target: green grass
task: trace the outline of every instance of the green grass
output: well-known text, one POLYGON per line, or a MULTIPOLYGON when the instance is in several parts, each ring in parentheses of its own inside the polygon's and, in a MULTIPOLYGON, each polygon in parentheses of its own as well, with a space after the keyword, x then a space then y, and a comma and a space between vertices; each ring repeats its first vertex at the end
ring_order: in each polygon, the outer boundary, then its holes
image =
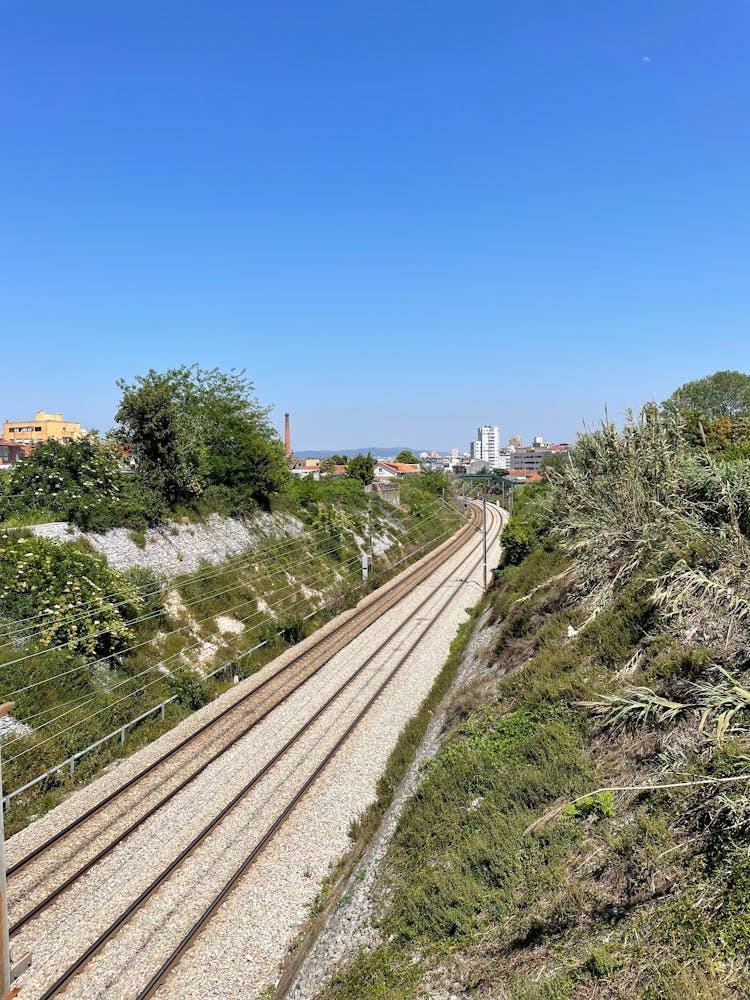
POLYGON ((52 522, 65 520, 65 517, 59 512, 51 510, 28 510, 21 513, 15 514, 7 518, 0 523, 0 529, 6 529, 19 528, 52 522))
MULTIPOLYGON (((92 667, 93 657, 65 649, 50 651, 40 644, 21 646, 20 652, 34 652, 33 658, 3 669, 6 693, 58 674, 57 679, 16 697, 19 718, 35 715, 40 723, 59 715, 59 720, 5 750, 4 786, 11 791, 176 692, 182 701, 168 709, 166 720, 150 719, 129 731, 124 748, 115 738, 78 763, 73 781, 62 771, 14 802, 6 821, 13 831, 58 802, 73 787, 87 782, 106 764, 161 734, 198 706, 230 687, 233 675, 244 678, 363 596, 359 563, 346 564, 359 553, 351 532, 364 533, 363 513, 369 502, 360 486, 322 489, 312 507, 303 508, 296 496, 296 512, 308 526, 329 525, 324 537, 303 535, 266 555, 261 548, 254 564, 246 557, 229 561, 218 575, 216 566, 206 566, 195 576, 173 584, 188 608, 175 619, 162 610, 166 591, 153 576, 139 569, 123 575, 121 584, 154 590, 153 596, 144 600, 137 613, 155 616, 133 627, 131 639, 121 644, 139 647, 92 667), (210 668, 227 662, 230 669, 207 681, 180 666, 182 656, 194 659, 196 642, 209 639, 222 645, 210 668), (220 635, 215 617, 225 613, 246 625, 240 635, 220 635), (178 668, 175 681, 155 668, 166 659, 168 668, 178 668), (271 608, 271 616, 258 610, 260 599, 271 608), (32 750, 14 761, 12 757, 29 746, 32 750), (327 607, 308 618, 323 602, 327 607), (70 701, 80 699, 80 708, 70 701)), ((403 555, 433 541, 456 526, 459 518, 445 508, 435 521, 418 522, 416 531, 407 511, 387 506, 376 497, 372 502, 375 526, 386 526, 396 542, 386 559, 381 559, 369 588, 388 578, 403 555)), ((99 565, 90 544, 68 543, 70 554, 66 565, 99 565)), ((19 655, 19 646, 7 646, 0 651, 0 667, 19 655)))
POLYGON ((585 614, 571 599, 571 579, 554 580, 568 564, 552 542, 544 541, 518 566, 502 568, 490 606, 497 634, 489 665, 495 674, 475 681, 455 699, 451 731, 403 812, 386 863, 387 906, 376 916, 384 944, 357 956, 320 994, 326 1000, 421 995, 441 985, 442 969, 454 967, 465 991, 476 997, 540 998, 644 997, 702 998, 750 995, 750 901, 750 798, 745 785, 685 788, 676 791, 590 794, 567 808, 564 803, 606 784, 653 783, 659 768, 674 766, 682 776, 733 775, 749 769, 747 741, 706 742, 683 756, 661 731, 611 733, 580 703, 623 684, 616 674, 630 663, 628 679, 683 686, 711 669, 711 650, 683 648, 660 633, 647 586, 636 578, 570 641, 567 624, 580 625, 585 614), (527 830, 556 806, 554 817, 527 830))

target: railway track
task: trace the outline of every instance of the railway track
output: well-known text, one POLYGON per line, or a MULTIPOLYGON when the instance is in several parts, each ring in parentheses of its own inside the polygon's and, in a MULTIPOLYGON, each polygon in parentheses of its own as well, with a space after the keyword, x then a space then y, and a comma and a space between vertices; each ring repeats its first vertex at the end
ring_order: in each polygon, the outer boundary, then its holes
POLYGON ((331 657, 342 650, 455 554, 479 524, 479 511, 473 506, 469 521, 453 537, 399 577, 360 603, 358 609, 328 632, 274 670, 266 671, 246 692, 98 802, 7 868, 11 936, 17 933, 191 783, 273 711, 322 670, 331 657))
MULTIPOLYGON (((354 687, 385 648, 402 636, 408 644, 382 676, 374 675, 377 685, 371 693, 364 689, 367 698, 294 793, 278 810, 275 816, 209 902, 137 995, 137 1000, 147 1000, 165 980, 171 970, 291 814, 299 802, 323 772, 407 661, 426 633, 456 598, 457 592, 452 589, 436 609, 431 611, 426 624, 413 635, 406 635, 415 624, 426 620, 419 616, 430 603, 435 601, 436 592, 432 591, 425 596, 384 642, 380 643, 298 728, 271 757, 236 792, 217 814, 211 818, 183 849, 94 940, 42 994, 42 1000, 48 1000, 59 995, 108 943, 112 942, 151 898, 162 889, 188 858, 196 852, 244 799, 268 775, 333 707, 337 718, 344 710, 339 705, 343 696, 354 687)), ((481 561, 480 554, 469 571, 469 576, 481 561)), ((457 552, 452 545, 446 560, 457 552)), ((481 545, 479 541, 472 549, 472 556, 481 545)), ((462 545, 466 544, 466 535, 461 532, 462 545)), ((492 513, 491 521, 500 517, 492 513)), ((416 585, 411 581, 410 591, 416 585)))

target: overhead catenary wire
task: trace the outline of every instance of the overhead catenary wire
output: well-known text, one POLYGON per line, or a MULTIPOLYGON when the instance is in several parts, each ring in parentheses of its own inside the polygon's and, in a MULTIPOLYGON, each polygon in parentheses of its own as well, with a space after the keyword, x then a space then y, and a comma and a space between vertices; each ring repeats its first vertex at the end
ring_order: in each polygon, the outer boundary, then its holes
MULTIPOLYGON (((265 556, 274 554, 281 549, 290 547, 312 535, 325 533, 329 530, 324 526, 311 528, 296 535, 291 535, 262 549, 256 548, 240 553, 226 560, 212 572, 203 569, 179 578, 179 586, 186 586, 195 581, 202 581, 235 569, 244 564, 257 562, 259 553, 265 556)), ((48 613, 43 611, 23 618, 15 619, 5 632, 0 628, 0 635, 9 634, 18 625, 35 620, 46 619, 48 613)), ((159 593, 163 589, 160 585, 147 591, 148 583, 142 588, 135 588, 135 592, 140 594, 142 599, 159 593)), ((441 502, 440 498, 417 514, 411 513, 404 518, 405 521, 420 518, 423 512, 434 510, 441 502)), ((120 592, 110 592, 98 595, 97 601, 120 597, 120 592)), ((120 605, 131 603, 131 599, 119 602, 120 605)))
MULTIPOLYGON (((269 556, 277 556, 281 550, 292 547, 295 543, 304 542, 306 538, 327 532, 327 527, 319 527, 287 538, 263 549, 253 549, 229 558, 217 566, 199 570, 194 573, 176 578, 172 583, 172 587, 181 588, 235 571, 246 565, 253 565, 262 561, 269 556)), ((135 598, 143 600, 162 592, 171 582, 165 577, 163 583, 155 588, 147 584, 140 588, 134 588, 133 597, 110 604, 110 608, 131 604, 135 598)), ((47 610, 22 618, 14 619, 4 632, 0 629, 0 634, 10 634, 18 625, 21 632, 26 623, 43 620, 45 625, 49 623, 47 610)), ((81 613, 73 616, 66 615, 64 620, 68 622, 77 618, 92 617, 100 611, 96 608, 90 612, 83 611, 85 604, 81 603, 81 613)), ((99 594, 96 601, 102 601, 121 596, 121 591, 99 594)))
MULTIPOLYGON (((201 582, 236 571, 247 565, 253 565, 265 561, 270 557, 277 557, 280 552, 310 537, 327 532, 326 527, 319 527, 299 535, 287 537, 283 542, 261 549, 254 549, 239 556, 228 559, 211 571, 203 569, 191 574, 178 578, 172 583, 172 587, 183 588, 197 582, 201 582)), ((45 626, 51 623, 48 611, 42 611, 26 617, 13 620, 0 635, 17 635, 26 629, 33 630, 37 627, 29 623, 42 621, 45 626)), ((134 600, 143 600, 160 593, 171 584, 166 578, 160 586, 149 588, 148 584, 141 588, 134 588, 133 596, 108 605, 110 609, 132 604, 134 600)), ((85 611, 83 602, 73 615, 67 614, 59 619, 68 622, 94 616, 100 612, 100 608, 94 608, 90 611, 85 611)), ((97 602, 106 601, 110 598, 122 596, 120 591, 97 595, 97 602)))
MULTIPOLYGON (((149 637, 124 649, 75 666, 69 669, 23 686, 14 690, 12 694, 17 695, 33 689, 51 681, 67 676, 79 671, 89 669, 102 664, 115 657, 121 657, 134 650, 153 643, 153 637, 149 637)), ((160 638, 163 639, 182 631, 196 627, 215 618, 216 614, 214 613, 203 618, 181 625, 175 629, 161 633, 160 638)), ((251 602, 243 600, 241 603, 226 609, 221 613, 227 615, 251 602)), ((358 557, 349 561, 354 563, 359 561, 358 557)), ((279 603, 289 599, 287 594, 279 603)), ((290 583, 288 589, 292 589, 296 585, 290 583)), ((262 614, 262 611, 257 611, 253 614, 262 614)), ((201 639, 196 645, 206 640, 201 639)))
MULTIPOLYGON (((270 556, 278 557, 278 553, 310 537, 329 532, 327 527, 317 527, 298 535, 292 536, 263 549, 254 549, 227 560, 213 570, 200 570, 195 573, 176 579, 171 588, 183 588, 195 582, 202 582, 233 572, 246 565, 254 565, 265 560, 270 556)), ((37 621, 49 626, 55 621, 68 623, 94 616, 102 612, 100 606, 86 612, 82 604, 80 613, 67 614, 57 619, 51 619, 47 610, 23 618, 15 619, 4 631, 0 628, 0 635, 15 636, 10 642, 0 643, 0 649, 24 637, 20 634, 28 629, 32 635, 36 628, 26 623, 37 621)), ((134 600, 144 600, 161 592, 170 584, 165 580, 162 585, 150 589, 136 588, 133 596, 110 604, 108 610, 132 604, 134 600)), ((423 517, 425 511, 433 511, 441 502, 436 501, 418 514, 409 514, 404 520, 418 520, 415 528, 419 526, 419 521, 434 520, 434 515, 427 519, 423 517)), ((109 598, 122 596, 120 591, 97 595, 97 602, 108 601, 109 598)), ((407 536, 415 529, 410 528, 402 535, 407 536)))
MULTIPOLYGON (((42 655, 73 648, 81 641, 82 636, 76 636, 58 644, 26 653, 11 660, 0 663, 0 670, 6 669, 42 655)), ((183 601, 183 606, 188 608, 207 600, 232 592, 236 591, 248 586, 249 581, 244 580, 231 587, 201 595, 191 601, 183 601)), ((146 614, 130 619, 123 620, 122 624, 130 627, 163 617, 164 609, 160 608, 146 614)), ((85 639, 89 641, 110 633, 113 627, 109 626, 85 635, 85 639)), ((272 577, 286 574, 287 570, 278 570, 253 579, 257 581, 267 580, 272 577)), ((115 651, 105 658, 122 655, 134 647, 125 650, 115 651)), ((240 607, 255 598, 249 597, 235 607, 240 607)), ((335 546, 330 550, 319 555, 329 554, 339 547, 335 546)), ((311 561, 320 556, 315 556, 306 561, 311 561)))
MULTIPOLYGON (((7 693, 7 698, 16 698, 20 695, 52 682, 103 664, 110 660, 121 657, 153 642, 153 637, 149 637, 122 650, 115 651, 99 658, 76 665, 67 670, 56 673, 11 691, 7 693)), ((217 614, 213 613, 204 618, 183 624, 172 630, 160 634, 160 638, 164 639, 187 629, 191 629, 215 618, 217 614)), ((223 611, 219 614, 229 614, 251 602, 246 600, 223 611)), ((183 653, 200 645, 207 640, 199 639, 195 643, 178 652, 183 653)), ((431 540, 437 542, 452 530, 448 529, 431 540)), ((359 564, 359 556, 339 565, 359 564)), ((289 595, 287 595, 269 607, 275 607, 287 600, 289 595)), ((292 590, 299 585, 297 580, 288 584, 288 589, 292 590)), ((247 617, 254 617, 265 612, 257 611, 247 617)), ((335 579, 331 583, 342 582, 335 579)), ((158 663, 148 668, 153 669, 158 663)), ((299 603, 305 603, 303 598, 299 603)), ((29 654, 35 656, 40 654, 29 654)))
MULTIPOLYGON (((210 598, 239 589, 246 586, 247 581, 242 581, 222 591, 215 591, 209 594, 204 594, 192 601, 184 602, 186 607, 192 606, 210 598)), ((130 626, 161 617, 164 613, 161 608, 133 618, 124 620, 123 624, 130 626)), ((38 656, 41 650, 35 650, 12 659, 0 663, 0 671, 38 656)), ((81 640, 79 636, 53 646, 48 646, 43 652, 50 653, 71 647, 81 640)), ((325 555, 329 555, 340 548, 341 543, 338 542, 329 549, 311 556, 297 565, 302 565, 308 561, 313 561, 325 555)), ((265 573, 253 579, 255 582, 288 573, 287 568, 265 573)), ((109 633, 111 628, 107 627, 86 635, 86 639, 90 640, 109 633)), ((406 537, 422 525, 436 518, 436 514, 432 517, 424 520, 405 533, 402 537, 406 537)), ((62 619, 62 624, 68 624, 67 619, 62 619)))
MULTIPOLYGON (((0 670, 11 667, 37 656, 42 652, 53 652, 74 646, 81 638, 75 637, 42 650, 36 650, 0 663, 0 670)), ((184 602, 186 607, 245 586, 248 581, 241 581, 232 587, 202 595, 190 601, 184 602)), ((160 617, 164 613, 162 609, 158 609, 132 619, 124 620, 123 624, 129 627, 150 620, 160 617)), ((430 517, 422 520, 402 535, 399 543, 401 547, 404 542, 414 531, 436 519, 438 515, 434 514, 430 517)), ((340 546, 338 542, 329 549, 311 556, 296 565, 296 567, 337 551, 340 546)), ((272 572, 268 571, 254 578, 253 583, 261 582, 275 575, 282 575, 289 571, 283 569, 272 572)), ((92 640, 111 631, 108 626, 98 631, 86 635, 86 640, 92 640)), ((69 624, 68 620, 64 619, 63 624, 69 624)))
MULTIPOLYGON (((185 650, 179 650, 163 660, 150 665, 142 671, 127 680, 131 681, 156 670, 160 674, 147 684, 139 687, 113 702, 108 703, 98 710, 78 720, 73 724, 52 734, 45 739, 37 742, 14 755, 5 758, 5 763, 9 764, 27 753, 31 752, 58 737, 85 723, 151 687, 155 684, 160 683, 168 676, 173 673, 174 668, 166 668, 166 664, 184 654, 185 650)), ((24 734, 7 741, 6 747, 27 738, 24 734)), ((244 634, 248 634, 266 624, 266 618, 244 634)), ((231 639, 217 645, 217 652, 231 644, 231 639)), ((199 640, 191 646, 187 650, 194 648, 202 644, 204 640, 199 640)), ((59 720, 51 720, 43 726, 34 731, 39 732, 47 725, 59 720)), ((292 606, 304 604, 306 599, 302 598, 292 606)))
MULTIPOLYGON (((263 610, 257 608, 243 617, 235 617, 235 621, 241 624, 263 615, 262 624, 274 622, 274 618, 267 613, 273 609, 279 607, 289 600, 300 583, 305 586, 321 583, 326 577, 330 577, 330 569, 326 568, 312 578, 300 581, 296 580, 288 584, 283 590, 283 596, 276 595, 278 599, 267 605, 263 610)), ((92 698, 90 691, 64 702, 60 702, 55 705, 18 720, 27 724, 40 717, 77 702, 83 702, 92 698)), ((182 655, 201 645, 216 645, 218 650, 223 643, 216 644, 215 638, 198 637, 194 643, 184 647, 174 655, 182 655)), ((107 689, 107 693, 130 681, 140 674, 135 674, 123 679, 107 689)), ((310 597, 304 596, 284 610, 290 611, 302 603, 308 601, 310 597)), ((56 680, 68 675, 68 671, 50 676, 41 682, 56 680)), ((339 565, 342 567, 359 562, 358 556, 339 565)), ((142 673, 159 667, 161 661, 157 661, 146 668, 142 673)), ((181 627, 187 628, 194 627, 203 622, 195 622, 181 627)), ((26 689, 18 689, 12 693, 17 695, 26 689)), ((162 638, 175 633, 162 633, 162 638)), ((90 664, 82 664, 80 669, 84 669, 90 664)), ((17 737, 11 740, 7 741, 6 745, 15 741, 17 737)), ((334 579, 326 582, 333 583, 338 582, 334 579)), ((248 631, 256 631, 255 627, 248 631)))
MULTIPOLYGON (((142 686, 142 687, 103 707, 97 711, 84 718, 32 745, 7 758, 7 763, 10 764, 31 752, 38 749, 46 744, 98 716, 135 695, 144 691, 163 680, 163 675, 142 686)), ((156 664, 149 668, 149 670, 155 669, 156 664)), ((23 737, 17 737, 13 742, 23 737)), ((172 656, 181 655, 177 653, 172 656)))
MULTIPOLYGON (((201 644, 205 640, 200 640, 186 649, 180 650, 161 661, 150 665, 138 673, 122 681, 111 690, 131 682, 155 670, 160 671, 160 675, 148 683, 139 687, 113 702, 109 702, 100 709, 88 715, 69 726, 52 734, 41 741, 37 741, 32 745, 12 756, 6 758, 5 763, 9 764, 58 737, 85 723, 129 699, 134 697, 173 674, 174 668, 166 668, 165 664, 183 655, 187 651, 201 644)), ((87 701, 45 723, 35 729, 35 734, 75 711, 96 700, 96 696, 91 696, 87 701)), ((22 734, 5 742, 5 748, 25 739, 31 734, 22 734)), ((254 632, 269 620, 265 619, 244 633, 254 632)), ((217 645, 216 652, 230 645, 231 639, 217 645)), ((304 598, 294 604, 293 607, 306 602, 304 598)), ((226 662, 231 663, 233 658, 226 662)))

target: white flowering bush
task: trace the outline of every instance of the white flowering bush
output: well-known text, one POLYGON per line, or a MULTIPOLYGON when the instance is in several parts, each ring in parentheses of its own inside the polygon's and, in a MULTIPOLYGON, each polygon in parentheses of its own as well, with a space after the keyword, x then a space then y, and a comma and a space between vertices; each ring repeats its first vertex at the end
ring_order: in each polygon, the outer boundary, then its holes
POLYGON ((42 649, 68 642, 71 650, 87 656, 106 655, 126 647, 134 635, 129 623, 142 609, 142 603, 134 587, 125 576, 109 568, 104 558, 86 553, 72 543, 61 544, 15 532, 0 532, 0 615, 6 622, 19 624, 15 634, 42 649))
POLYGON ((15 464, 5 475, 0 485, 0 515, 3 519, 32 510, 50 511, 84 529, 103 530, 118 522, 121 485, 120 460, 114 447, 100 443, 96 434, 92 433, 65 445, 53 440, 37 446, 28 457, 15 464))

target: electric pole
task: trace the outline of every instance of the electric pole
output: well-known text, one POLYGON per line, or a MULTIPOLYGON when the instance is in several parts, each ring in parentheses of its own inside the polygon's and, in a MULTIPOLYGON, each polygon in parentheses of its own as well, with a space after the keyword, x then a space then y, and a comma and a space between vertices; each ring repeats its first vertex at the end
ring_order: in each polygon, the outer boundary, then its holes
MULTIPOLYGON (((2 767, 0 759, 0 818, 2 822, 0 829, 0 995, 6 999, 11 992, 11 984, 17 977, 29 967, 31 959, 28 953, 14 966, 11 961, 10 952, 5 850, 4 829, 4 809, 2 785, 2 767)), ((7 716, 15 707, 13 702, 0 703, 0 718, 7 716)), ((13 996, 18 991, 13 990, 13 996)))
POLYGON ((368 554, 370 565, 372 565, 373 555, 373 530, 372 507, 372 499, 370 499, 368 506, 368 554))
POLYGON ((483 538, 483 589, 486 590, 487 586, 487 527, 486 502, 487 488, 485 487, 482 498, 482 516, 483 538))

